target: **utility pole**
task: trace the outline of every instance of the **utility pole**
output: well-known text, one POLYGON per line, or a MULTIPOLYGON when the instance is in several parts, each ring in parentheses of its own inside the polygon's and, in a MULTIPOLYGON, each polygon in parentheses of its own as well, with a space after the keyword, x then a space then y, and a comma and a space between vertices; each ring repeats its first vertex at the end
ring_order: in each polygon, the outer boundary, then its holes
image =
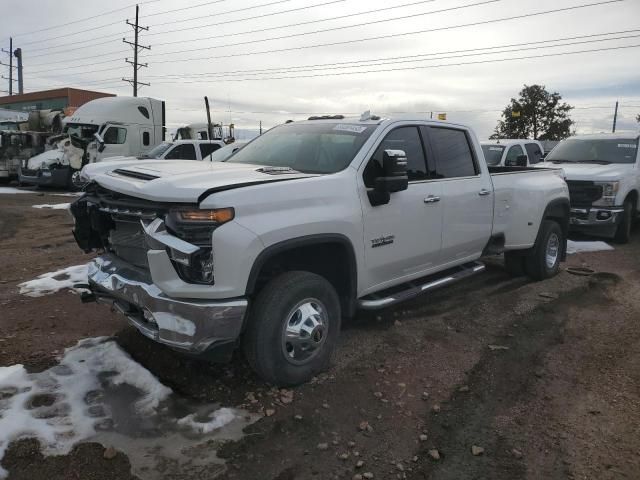
MULTIPOLYGON (((4 63, 0 62, 0 65, 7 66, 9 67, 9 75, 8 79, 9 83, 9 88, 8 93, 10 96, 13 95, 13 81, 14 83, 13 76, 13 46, 12 37, 10 37, 10 41, 9 50, 1 49, 1 51, 9 55, 9 63, 8 65, 4 63)), ((2 76, 3 79, 7 79, 7 77, 2 76)))
POLYGON ((22 56, 22 52, 21 48, 17 48, 14 52, 14 55, 17 59, 18 80, 18 84, 19 94, 23 94, 24 93, 23 84, 23 69, 22 56))
POLYGON ((613 123, 612 133, 615 133, 616 129, 616 127, 618 111, 619 102, 617 101, 616 100, 615 109, 613 123))
POLYGON ((207 96, 204 97, 206 110, 207 118, 207 125, 208 139, 211 141, 213 138, 213 128, 211 120, 210 109, 209 100, 207 96))
POLYGON ((133 84, 133 96, 137 98, 138 90, 138 85, 150 86, 150 83, 143 83, 138 81, 138 70, 143 67, 148 67, 147 63, 142 64, 138 62, 138 52, 143 49, 150 50, 150 46, 139 45, 139 33, 141 30, 148 31, 150 27, 145 27, 139 26, 139 7, 137 4, 136 7, 135 24, 126 19, 126 23, 134 29, 134 42, 130 42, 123 38, 123 42, 132 46, 134 54, 133 61, 126 58, 125 61, 133 66, 133 79, 124 78, 121 80, 133 84))

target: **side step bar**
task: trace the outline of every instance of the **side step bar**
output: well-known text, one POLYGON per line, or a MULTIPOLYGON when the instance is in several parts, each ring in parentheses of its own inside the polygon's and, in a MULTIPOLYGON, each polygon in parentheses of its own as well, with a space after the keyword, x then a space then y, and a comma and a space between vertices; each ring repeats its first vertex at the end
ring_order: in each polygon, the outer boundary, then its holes
POLYGON ((385 291, 369 295, 358 300, 358 306, 363 309, 372 310, 387 307, 395 304, 415 297, 421 294, 450 284, 485 270, 485 265, 480 262, 472 262, 447 270, 443 272, 410 282, 404 285, 387 290, 387 292, 393 289, 393 293, 385 295, 385 291), (402 289, 403 286, 407 288, 402 289))

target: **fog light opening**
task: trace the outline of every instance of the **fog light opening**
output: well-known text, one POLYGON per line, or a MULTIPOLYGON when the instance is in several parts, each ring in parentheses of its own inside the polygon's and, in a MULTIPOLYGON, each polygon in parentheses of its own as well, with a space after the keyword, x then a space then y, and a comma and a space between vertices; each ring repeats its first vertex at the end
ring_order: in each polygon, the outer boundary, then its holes
POLYGON ((599 220, 606 220, 610 219, 612 215, 611 212, 605 211, 599 211, 596 218, 599 220))

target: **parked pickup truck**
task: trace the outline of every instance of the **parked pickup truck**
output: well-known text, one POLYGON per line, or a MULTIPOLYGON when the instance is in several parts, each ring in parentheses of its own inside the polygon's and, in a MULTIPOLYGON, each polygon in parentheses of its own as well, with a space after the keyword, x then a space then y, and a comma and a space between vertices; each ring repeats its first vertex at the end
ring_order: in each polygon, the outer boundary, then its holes
POLYGON ((609 237, 620 243, 627 243, 630 238, 632 224, 639 212, 640 168, 639 135, 627 133, 574 136, 562 141, 550 152, 542 166, 560 168, 564 171, 569 188, 571 203, 571 229, 599 236, 609 237))
POLYGON ((477 137, 467 126, 412 117, 385 119, 364 114, 361 118, 321 117, 277 126, 249 143, 224 162, 133 162, 96 175, 83 196, 72 204, 75 238, 83 251, 103 251, 90 264, 86 299, 112 303, 143 335, 177 350, 210 358, 228 355, 240 343, 251 365, 266 381, 283 386, 305 382, 328 365, 340 330, 341 319, 353 316, 357 309, 380 309, 484 270, 480 257, 505 252, 507 267, 513 274, 525 273, 538 281, 555 275, 565 255, 570 196, 560 170, 510 167, 487 168, 477 137))
POLYGON ((542 144, 535 140, 511 139, 501 139, 499 140, 491 140, 481 141, 481 146, 488 166, 529 166, 534 165, 542 161, 544 157, 544 152, 542 144))

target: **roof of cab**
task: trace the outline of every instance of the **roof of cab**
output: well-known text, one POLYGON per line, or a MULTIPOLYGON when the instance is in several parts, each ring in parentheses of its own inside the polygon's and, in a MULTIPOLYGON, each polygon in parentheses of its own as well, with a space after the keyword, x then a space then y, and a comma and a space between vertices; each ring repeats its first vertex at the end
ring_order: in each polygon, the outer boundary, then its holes
POLYGON ((576 135, 568 138, 571 139, 592 139, 596 140, 617 139, 638 139, 640 136, 640 132, 618 132, 614 133, 610 133, 588 134, 576 135))
POLYGON ((341 116, 337 115, 317 116, 309 117, 309 119, 291 122, 287 124, 312 124, 317 123, 340 124, 369 125, 378 125, 387 124, 400 121, 417 121, 446 126, 451 126, 468 128, 467 125, 433 119, 429 118, 422 114, 417 113, 413 114, 412 113, 399 115, 389 116, 378 116, 372 113, 369 117, 359 116, 341 116))
POLYGON ((480 145, 496 145, 509 146, 515 144, 525 143, 538 142, 537 140, 525 139, 491 139, 489 140, 484 140, 480 141, 480 145))

